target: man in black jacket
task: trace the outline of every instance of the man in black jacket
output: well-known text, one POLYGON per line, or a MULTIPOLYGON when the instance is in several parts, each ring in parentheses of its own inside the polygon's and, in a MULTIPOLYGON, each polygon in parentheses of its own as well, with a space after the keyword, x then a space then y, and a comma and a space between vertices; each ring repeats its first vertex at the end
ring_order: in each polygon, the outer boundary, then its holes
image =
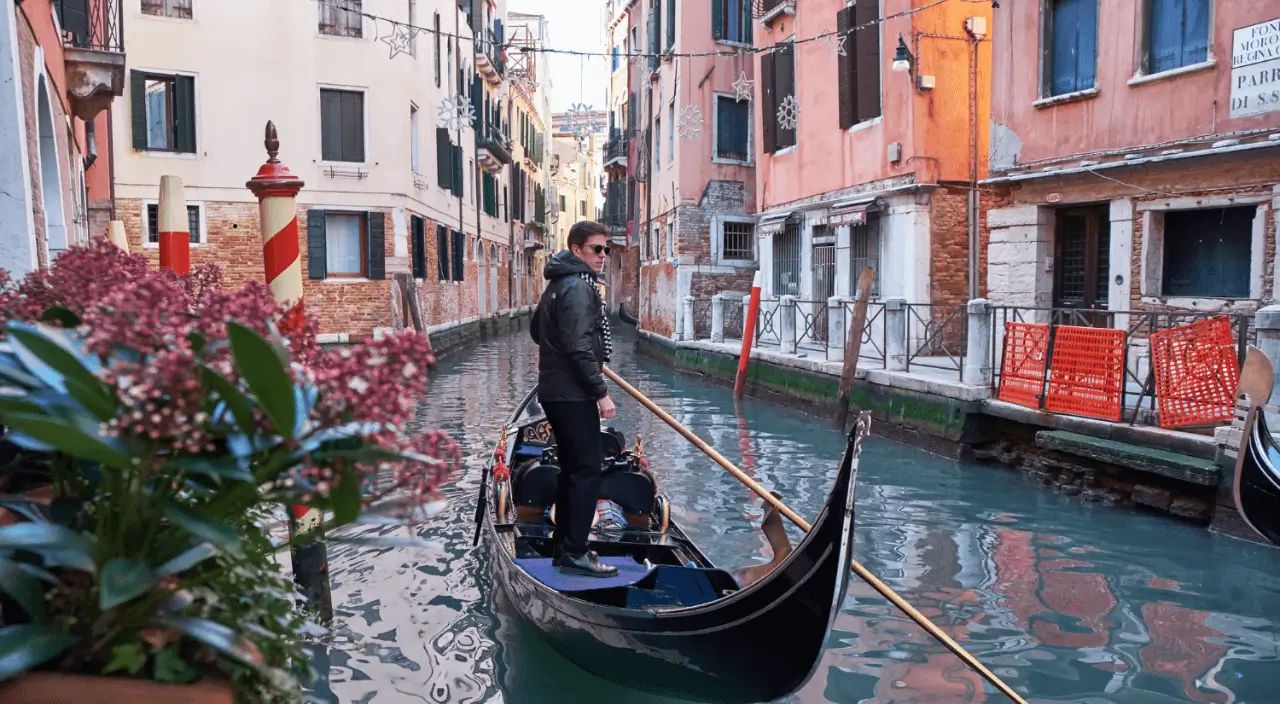
POLYGON ((580 221, 571 228, 568 239, 569 249, 557 253, 545 264, 544 275, 548 282, 533 316, 530 333, 539 346, 538 397, 556 438, 560 468, 555 509, 556 527, 553 538, 555 564, 562 572, 606 578, 617 573, 617 567, 602 564, 594 551, 588 551, 588 540, 599 496, 603 461, 600 422, 612 418, 616 411, 602 376, 602 365, 608 361, 611 346, 604 303, 596 287, 597 275, 602 270, 609 252, 606 227, 595 221, 580 221))

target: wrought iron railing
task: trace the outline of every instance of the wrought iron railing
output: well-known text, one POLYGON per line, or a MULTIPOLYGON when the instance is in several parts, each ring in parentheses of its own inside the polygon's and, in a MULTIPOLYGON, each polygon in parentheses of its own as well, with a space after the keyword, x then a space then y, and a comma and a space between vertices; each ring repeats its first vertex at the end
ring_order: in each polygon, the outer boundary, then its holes
POLYGON ((123 0, 62 0, 55 3, 55 10, 64 33, 66 46, 82 49, 120 53, 124 52, 123 9, 123 0))
POLYGON ((758 348, 763 338, 772 336, 771 342, 777 344, 780 340, 781 324, 781 298, 761 298, 759 312, 753 346, 758 348))
POLYGON ((604 159, 605 163, 618 159, 625 159, 628 157, 629 139, 623 135, 616 135, 606 143, 604 151, 605 152, 604 159))
POLYGON ((826 350, 829 345, 829 305, 827 301, 796 300, 796 330, 797 346, 816 347, 826 350))
POLYGON ((724 325, 724 335, 726 339, 741 339, 744 332, 744 308, 742 302, 745 298, 734 296, 727 296, 725 300, 724 325))
POLYGON ((958 372, 963 382, 964 358, 967 350, 968 320, 966 304, 941 304, 907 303, 906 308, 906 339, 907 349, 905 370, 910 373, 912 366, 958 372))
POLYGON ((711 339, 712 298, 700 298, 693 301, 692 308, 694 323, 694 340, 702 340, 711 339))
POLYGON ((487 58, 499 76, 505 76, 505 64, 503 57, 502 45, 500 39, 491 28, 485 28, 479 35, 476 45, 476 52, 487 58))
MULTIPOLYGON (((866 319, 862 329, 862 334, 858 364, 859 368, 870 368, 869 364, 880 363, 880 368, 887 368, 887 357, 885 351, 887 346, 886 333, 884 322, 884 311, 885 307, 882 302, 870 301, 867 308, 866 319)), ((851 325, 855 314, 856 301, 848 299, 845 304, 846 314, 846 319, 851 325)))
POLYGON ((1130 416, 1128 422, 1136 423, 1144 400, 1150 400, 1150 414, 1155 412, 1155 390, 1150 361, 1150 336, 1154 333, 1210 319, 1224 317, 1229 318, 1234 335, 1238 361, 1242 364, 1248 346, 1256 343, 1257 335, 1251 314, 1201 311, 1119 311, 1087 309, 1007 306, 995 306, 992 315, 991 369, 993 390, 999 391, 1003 371, 1005 330, 1006 323, 1015 322, 1098 328, 1124 329, 1127 335, 1125 343, 1125 382, 1122 386, 1122 406, 1130 416), (1131 409, 1128 403, 1136 396, 1131 409))

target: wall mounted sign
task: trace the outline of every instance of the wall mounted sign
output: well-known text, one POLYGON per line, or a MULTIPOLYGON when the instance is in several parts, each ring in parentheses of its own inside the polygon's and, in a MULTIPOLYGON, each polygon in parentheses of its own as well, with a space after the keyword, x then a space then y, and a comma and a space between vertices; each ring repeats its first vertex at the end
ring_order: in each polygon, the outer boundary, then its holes
POLYGON ((1237 29, 1233 32, 1230 117, 1234 118, 1280 111, 1280 17, 1273 20, 1237 29))

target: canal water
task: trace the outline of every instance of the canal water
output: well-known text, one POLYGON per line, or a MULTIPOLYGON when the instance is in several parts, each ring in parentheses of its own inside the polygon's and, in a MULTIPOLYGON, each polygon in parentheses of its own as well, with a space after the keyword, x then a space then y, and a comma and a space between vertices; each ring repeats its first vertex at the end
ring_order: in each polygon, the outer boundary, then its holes
MULTIPOLYGON (((1217 535, 1161 516, 1091 504, 1061 495, 1010 470, 947 460, 910 446, 872 437, 864 446, 857 490, 856 558, 1031 701, 1258 704, 1280 701, 1280 551, 1217 535)), ((479 550, 472 547, 474 506, 483 463, 507 415, 536 379, 536 348, 522 331, 454 353, 441 362, 416 423, 452 433, 469 456, 463 473, 444 489, 449 508, 431 523, 412 530, 437 546, 418 552, 330 546, 335 621, 332 635, 315 652, 316 696, 334 702, 501 702, 513 704, 674 703, 594 678, 557 654, 533 631, 514 619, 479 550)), ((622 329, 613 368, 811 521, 820 509, 845 441, 829 423, 751 398, 736 408, 730 390, 678 375, 662 364, 637 356, 622 329)), ((786 702, 1000 702, 1003 698, 854 576, 819 667, 806 686, 786 702)), ((762 501, 617 388, 618 429, 645 437, 647 453, 679 521, 714 561, 731 569, 767 561, 769 553, 759 529, 762 501)), ((783 630, 758 647, 785 650, 790 636, 783 630)), ((360 529, 406 535, 406 527, 360 529)))

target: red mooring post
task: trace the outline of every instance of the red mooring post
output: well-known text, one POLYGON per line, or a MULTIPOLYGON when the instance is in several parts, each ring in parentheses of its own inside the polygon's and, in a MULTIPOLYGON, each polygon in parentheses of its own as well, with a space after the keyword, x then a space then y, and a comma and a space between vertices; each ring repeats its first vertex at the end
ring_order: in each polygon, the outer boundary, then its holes
POLYGON ((761 296, 761 272, 757 271, 754 276, 746 318, 744 324, 743 339, 735 385, 735 398, 741 399, 744 394, 750 358, 759 312, 761 296))
MULTIPOLYGON (((287 319, 302 315, 304 307, 296 197, 305 184, 295 176, 278 160, 279 142, 277 130, 270 120, 265 128, 265 145, 269 158, 246 185, 259 200, 265 278, 287 319)), ((320 510, 299 504, 289 510, 290 537, 311 534, 314 539, 296 545, 291 551, 295 583, 321 622, 332 621, 333 613, 326 549, 322 533, 323 515, 320 510)))
POLYGON ((179 275, 187 275, 190 271, 190 242, 189 223, 183 183, 180 177, 167 175, 161 177, 157 210, 157 236, 159 248, 159 264, 161 269, 168 269, 179 275))

